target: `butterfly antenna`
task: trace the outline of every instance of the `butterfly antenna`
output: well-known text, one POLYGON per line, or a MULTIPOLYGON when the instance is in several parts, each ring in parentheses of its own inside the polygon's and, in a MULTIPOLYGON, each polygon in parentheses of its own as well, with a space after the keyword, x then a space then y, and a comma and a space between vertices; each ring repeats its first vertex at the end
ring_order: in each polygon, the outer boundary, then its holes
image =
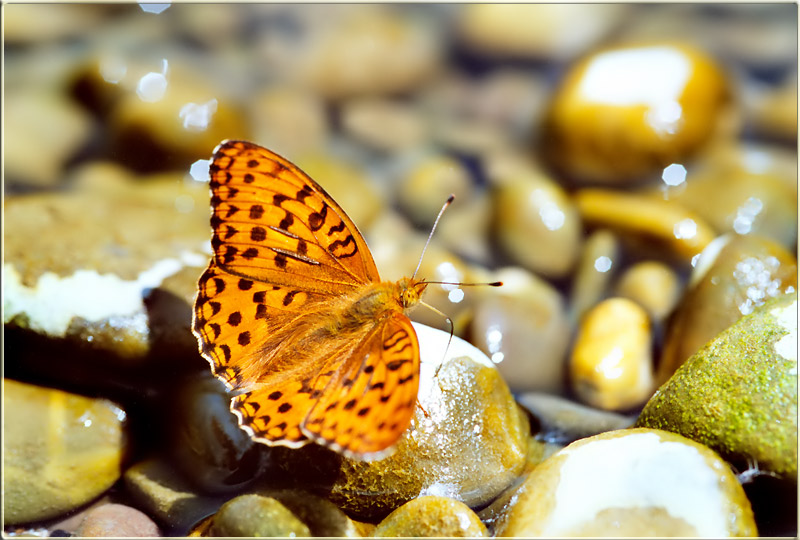
POLYGON ((445 359, 454 335, 454 326, 451 318, 446 315, 442 312, 433 306, 422 301, 420 301, 420 305, 425 306, 446 319, 450 327, 450 334, 446 348, 441 361, 438 366, 434 374, 434 378, 437 378, 440 370, 443 364, 445 359))
POLYGON ((433 225, 424 247, 421 254, 416 268, 414 272, 411 277, 411 279, 414 279, 421 266, 422 260, 431 240, 439 222, 444 212, 449 205, 454 201, 455 195, 451 194, 446 201, 442 207, 433 225))

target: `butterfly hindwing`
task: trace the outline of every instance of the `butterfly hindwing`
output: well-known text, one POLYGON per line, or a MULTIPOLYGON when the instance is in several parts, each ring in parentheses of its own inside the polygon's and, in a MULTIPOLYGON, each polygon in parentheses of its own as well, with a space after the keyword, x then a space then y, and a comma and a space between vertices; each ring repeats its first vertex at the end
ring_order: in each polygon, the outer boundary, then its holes
POLYGON ((335 379, 315 382, 314 387, 322 389, 322 394, 303 425, 303 431, 314 440, 341 450, 346 454, 378 454, 392 445, 409 425, 415 410, 419 381, 419 351, 417 338, 410 320, 399 312, 383 324, 376 326, 363 340, 340 369, 335 379))

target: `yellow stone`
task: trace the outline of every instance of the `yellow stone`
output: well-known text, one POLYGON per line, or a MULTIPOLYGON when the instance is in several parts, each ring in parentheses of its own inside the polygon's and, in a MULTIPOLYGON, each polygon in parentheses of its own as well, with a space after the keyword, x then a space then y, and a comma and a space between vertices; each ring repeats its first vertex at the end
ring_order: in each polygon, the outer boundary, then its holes
POLYGON ((657 261, 643 261, 630 266, 621 277, 616 286, 617 295, 633 300, 646 309, 654 320, 663 320, 671 313, 677 302, 682 289, 680 281, 676 273, 669 266, 657 261))
POLYGON ((649 196, 592 188, 578 191, 574 198, 583 219, 590 224, 606 227, 656 240, 670 248, 677 254, 688 259, 701 252, 715 237, 715 231, 699 216, 679 204, 649 196))
POLYGON ((570 372, 575 391, 582 400, 591 405, 608 410, 626 409, 639 404, 650 396, 653 389, 653 375, 651 353, 651 336, 649 319, 645 310, 632 301, 622 298, 611 298, 602 302, 586 313, 581 323, 570 361, 570 372))
POLYGON ((111 402, 4 379, 4 410, 14 413, 4 415, 3 446, 4 481, 3 492, 4 524, 18 524, 52 518, 66 513, 90 501, 111 487, 120 476, 125 440, 123 429, 125 413, 111 402))
POLYGON ((655 42, 639 45, 624 45, 605 49, 587 57, 570 70, 556 94, 545 121, 544 154, 553 160, 567 174, 589 181, 618 184, 643 178, 672 163, 680 162, 693 154, 717 133, 727 130, 727 114, 730 90, 721 70, 714 60, 699 50, 681 43, 655 42))

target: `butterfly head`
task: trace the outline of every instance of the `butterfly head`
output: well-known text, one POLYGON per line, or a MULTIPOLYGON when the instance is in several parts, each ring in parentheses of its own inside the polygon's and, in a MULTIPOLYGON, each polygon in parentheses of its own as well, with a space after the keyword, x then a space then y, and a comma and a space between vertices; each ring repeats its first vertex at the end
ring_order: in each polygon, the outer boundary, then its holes
POLYGON ((414 306, 420 301, 422 294, 427 287, 428 283, 424 281, 411 278, 403 278, 398 283, 400 290, 400 300, 403 308, 407 309, 414 306))

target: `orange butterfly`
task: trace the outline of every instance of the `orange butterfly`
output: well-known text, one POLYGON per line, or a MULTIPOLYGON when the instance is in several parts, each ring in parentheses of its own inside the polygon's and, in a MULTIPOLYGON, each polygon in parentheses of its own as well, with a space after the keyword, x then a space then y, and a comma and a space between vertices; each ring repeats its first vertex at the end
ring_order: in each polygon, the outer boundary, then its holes
POLYGON ((405 310, 418 303, 428 283, 408 277, 396 282, 382 282, 370 252, 356 226, 324 189, 291 162, 251 142, 226 140, 216 148, 210 167, 213 259, 199 281, 192 326, 202 354, 209 362, 213 373, 235 392, 230 408, 253 439, 267 444, 300 447, 311 440, 354 458, 376 458, 386 454, 409 425, 414 413, 419 383, 420 352, 417 337, 405 310))

